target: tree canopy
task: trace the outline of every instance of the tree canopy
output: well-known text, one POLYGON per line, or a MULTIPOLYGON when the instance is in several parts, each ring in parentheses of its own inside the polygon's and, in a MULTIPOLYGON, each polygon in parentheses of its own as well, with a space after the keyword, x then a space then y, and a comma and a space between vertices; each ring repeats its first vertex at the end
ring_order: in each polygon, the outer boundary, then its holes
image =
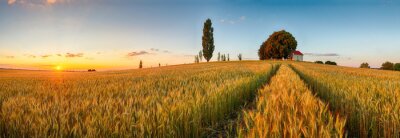
POLYGON ((400 63, 396 63, 394 66, 394 70, 400 71, 400 63))
POLYGON ((215 48, 213 34, 213 30, 212 23, 210 19, 207 19, 204 24, 203 30, 202 43, 203 50, 202 50, 204 58, 207 60, 208 63, 211 58, 212 58, 214 49, 215 48))
POLYGON ((384 64, 383 62, 381 69, 386 70, 393 70, 394 68, 394 64, 388 61, 387 60, 384 64))
POLYGON ((259 51, 258 52, 259 58, 260 60, 273 59, 280 59, 284 58, 286 59, 291 58, 291 54, 297 47, 297 42, 291 33, 287 32, 284 30, 276 32, 275 32, 271 35, 269 37, 260 47, 259 51))
POLYGON ((366 62, 364 64, 363 62, 360 66, 360 68, 370 68, 369 64, 366 62))

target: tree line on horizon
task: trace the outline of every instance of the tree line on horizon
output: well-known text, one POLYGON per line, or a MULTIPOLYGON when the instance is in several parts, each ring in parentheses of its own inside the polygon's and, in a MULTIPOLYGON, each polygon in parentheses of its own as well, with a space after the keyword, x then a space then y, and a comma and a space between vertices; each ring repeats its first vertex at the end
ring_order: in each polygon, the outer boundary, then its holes
MULTIPOLYGON (((387 61, 383 63, 382 63, 381 67, 378 69, 387 70, 391 70, 400 71, 400 63, 393 63, 391 62, 387 61)), ((360 67, 361 68, 371 68, 367 62, 365 62, 361 64, 360 67)))

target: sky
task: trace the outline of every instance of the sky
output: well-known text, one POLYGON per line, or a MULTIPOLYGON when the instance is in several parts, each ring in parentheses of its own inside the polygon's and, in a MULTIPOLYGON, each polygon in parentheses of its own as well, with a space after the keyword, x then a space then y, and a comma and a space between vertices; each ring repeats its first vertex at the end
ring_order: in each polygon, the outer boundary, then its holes
POLYGON ((0 0, 0 68, 42 69, 47 70, 59 69, 66 70, 83 70, 91 68, 102 70, 127 69, 137 68, 141 59, 145 67, 154 67, 159 65, 167 65, 193 63, 195 55, 202 49, 201 42, 203 23, 208 17, 212 20, 214 31, 215 50, 212 60, 216 61, 217 53, 228 54, 232 60, 237 60, 237 55, 241 53, 244 59, 253 60, 258 59, 257 51, 262 43, 275 31, 285 30, 291 33, 296 39, 298 43, 297 49, 303 53, 305 61, 328 60, 334 61, 343 66, 357 67, 363 62, 367 62, 373 67, 379 67, 384 61, 400 62, 400 0, 305 0, 301 1, 293 0, 0 0))

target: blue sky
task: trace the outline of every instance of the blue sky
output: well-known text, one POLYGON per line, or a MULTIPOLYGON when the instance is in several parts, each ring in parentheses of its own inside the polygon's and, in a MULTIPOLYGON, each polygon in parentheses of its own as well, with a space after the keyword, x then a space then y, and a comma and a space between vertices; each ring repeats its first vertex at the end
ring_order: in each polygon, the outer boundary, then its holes
POLYGON ((109 69, 115 69, 136 68, 139 60, 143 60, 145 67, 154 66, 161 64, 175 64, 190 63, 194 61, 193 55, 198 53, 201 48, 201 39, 203 23, 207 18, 211 18, 213 23, 215 44, 214 61, 218 52, 229 54, 232 59, 236 59, 237 54, 242 53, 245 59, 257 59, 257 51, 261 43, 267 39, 271 33, 284 29, 292 33, 298 41, 298 49, 307 55, 303 58, 308 61, 323 60, 334 60, 340 65, 357 67, 363 62, 367 62, 374 67, 378 67, 385 61, 400 62, 400 2, 392 0, 347 0, 325 1, 308 0, 304 1, 286 0, 252 0, 248 1, 242 0, 193 0, 189 1, 177 0, 168 1, 156 0, 134 0, 128 1, 118 0, 5 0, 0 2, 0 67, 31 68, 52 68, 56 66, 63 66, 67 69, 84 69, 90 67, 109 69))

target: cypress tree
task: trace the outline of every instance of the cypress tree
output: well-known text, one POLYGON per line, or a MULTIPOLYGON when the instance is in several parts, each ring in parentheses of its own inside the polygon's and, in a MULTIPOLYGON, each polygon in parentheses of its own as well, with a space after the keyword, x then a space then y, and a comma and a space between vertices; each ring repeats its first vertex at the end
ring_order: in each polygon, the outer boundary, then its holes
POLYGON ((219 51, 218 54, 218 61, 221 61, 221 56, 219 51))
POLYGON ((204 24, 202 40, 203 54, 204 57, 208 63, 211 58, 212 58, 214 49, 215 48, 214 44, 213 31, 212 23, 210 19, 207 19, 205 23, 204 24))

